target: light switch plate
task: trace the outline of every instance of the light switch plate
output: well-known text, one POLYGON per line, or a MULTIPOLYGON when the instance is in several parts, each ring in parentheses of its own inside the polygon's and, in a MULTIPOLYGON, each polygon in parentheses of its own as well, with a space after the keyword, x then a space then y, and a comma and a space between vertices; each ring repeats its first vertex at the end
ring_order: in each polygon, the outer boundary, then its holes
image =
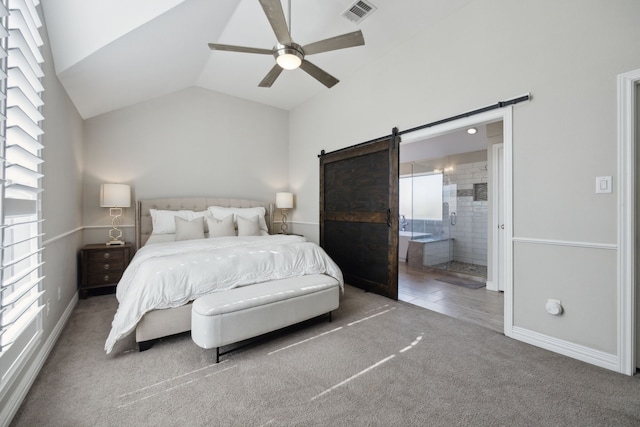
POLYGON ((610 176, 599 176, 601 177, 596 177, 596 193, 612 193, 612 177, 610 176))

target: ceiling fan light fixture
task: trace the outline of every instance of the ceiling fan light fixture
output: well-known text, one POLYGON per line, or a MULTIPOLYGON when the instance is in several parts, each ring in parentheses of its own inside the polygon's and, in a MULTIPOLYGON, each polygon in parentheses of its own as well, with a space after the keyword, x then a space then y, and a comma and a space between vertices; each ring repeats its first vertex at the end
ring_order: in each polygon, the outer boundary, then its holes
POLYGON ((287 70, 292 70, 297 68, 301 65, 302 61, 300 57, 294 54, 285 53, 280 55, 276 60, 279 66, 287 70))
POLYGON ((301 46, 294 43, 290 46, 279 44, 274 48, 274 56, 278 65, 282 68, 286 70, 292 70, 298 68, 302 63, 304 56, 301 46))
MULTIPOLYGON (((310 55, 358 46, 366 44, 361 30, 332 37, 307 44, 303 47, 293 42, 291 36, 291 13, 289 0, 289 21, 285 18, 281 0, 258 0, 274 33, 278 42, 271 50, 267 49, 212 43, 208 44, 210 49, 246 53, 271 55, 275 58, 276 62, 260 82, 258 87, 269 88, 280 75, 284 69, 288 70, 301 69, 329 89, 340 81, 322 69, 305 59, 305 55, 310 55)), ((360 1, 364 5, 357 5, 369 10, 375 7, 360 1)))

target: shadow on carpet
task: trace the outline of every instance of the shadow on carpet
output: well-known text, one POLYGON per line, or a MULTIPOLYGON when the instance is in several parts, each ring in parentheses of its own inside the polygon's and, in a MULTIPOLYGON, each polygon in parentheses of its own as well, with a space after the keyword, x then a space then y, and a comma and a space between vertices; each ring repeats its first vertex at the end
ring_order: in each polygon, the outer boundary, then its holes
POLYGON ((455 277, 443 277, 435 280, 471 289, 477 289, 485 287, 485 284, 477 281, 471 280, 455 277))

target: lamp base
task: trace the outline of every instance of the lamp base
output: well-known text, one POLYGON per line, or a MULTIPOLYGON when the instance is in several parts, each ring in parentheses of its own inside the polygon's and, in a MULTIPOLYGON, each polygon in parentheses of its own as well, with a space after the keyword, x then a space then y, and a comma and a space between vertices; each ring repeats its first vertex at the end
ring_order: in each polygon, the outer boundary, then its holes
POLYGON ((287 209, 283 208, 280 210, 282 211, 281 214, 282 219, 281 220, 281 230, 279 234, 282 234, 287 235, 288 233, 287 217, 286 213, 287 209))
POLYGON ((120 240, 123 234, 119 228, 120 222, 120 218, 122 214, 122 209, 117 207, 110 209, 110 214, 112 217, 112 229, 109 230, 110 241, 105 244, 109 246, 112 245, 123 245, 126 243, 120 240))

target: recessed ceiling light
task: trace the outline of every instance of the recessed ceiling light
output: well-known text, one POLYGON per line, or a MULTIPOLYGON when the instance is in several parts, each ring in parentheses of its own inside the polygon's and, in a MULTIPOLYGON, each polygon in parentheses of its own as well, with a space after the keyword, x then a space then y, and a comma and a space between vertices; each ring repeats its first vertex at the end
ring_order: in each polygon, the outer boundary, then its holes
POLYGON ((467 128, 467 133, 471 135, 475 134, 477 133, 477 129, 473 127, 468 129, 467 128))

